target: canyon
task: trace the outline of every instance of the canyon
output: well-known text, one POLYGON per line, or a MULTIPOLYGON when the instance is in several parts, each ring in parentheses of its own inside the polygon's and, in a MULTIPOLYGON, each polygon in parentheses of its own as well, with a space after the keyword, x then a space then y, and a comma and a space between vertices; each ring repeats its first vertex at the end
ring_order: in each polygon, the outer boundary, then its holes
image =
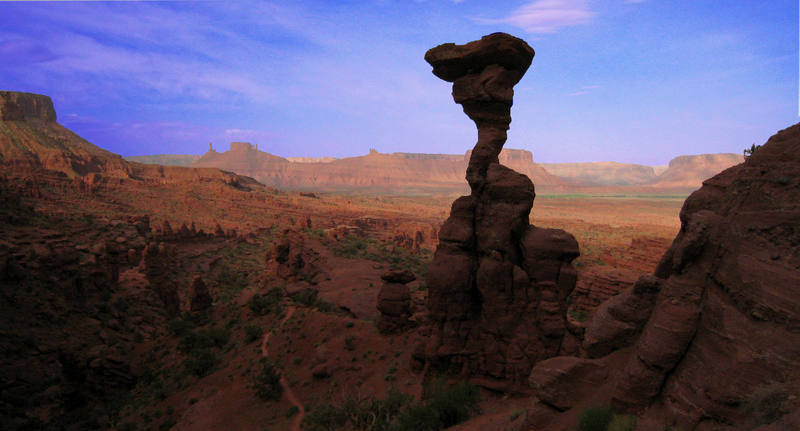
POLYGON ((49 96, 0 91, 0 315, 0 420, 7 429, 356 429, 356 419, 341 412, 398 402, 392 421, 433 407, 438 389, 468 384, 479 405, 451 429, 572 430, 586 411, 602 405, 642 429, 775 431, 800 427, 798 348, 800 249, 798 230, 800 124, 779 132, 745 159, 737 155, 680 156, 664 169, 612 163, 552 165, 534 163, 531 151, 504 149, 514 86, 531 64, 534 52, 526 42, 500 33, 464 45, 444 44, 425 55, 437 77, 453 83, 454 99, 478 127, 478 143, 463 155, 379 153, 344 159, 290 159, 267 154, 248 143, 233 143, 229 152, 130 160, 97 147, 59 124, 49 96))

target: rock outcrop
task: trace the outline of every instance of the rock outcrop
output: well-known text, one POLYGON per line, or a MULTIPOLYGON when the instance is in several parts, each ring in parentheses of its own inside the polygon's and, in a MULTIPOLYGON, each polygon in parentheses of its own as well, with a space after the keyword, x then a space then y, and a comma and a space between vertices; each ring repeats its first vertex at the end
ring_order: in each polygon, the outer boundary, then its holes
POLYGON ((198 275, 194 277, 191 285, 189 294, 190 304, 190 311, 195 312, 205 311, 211 308, 213 304, 213 300, 208 289, 201 276, 198 275))
POLYGON ((379 292, 377 307, 381 314, 378 324, 378 328, 381 333, 386 334, 399 332, 410 327, 411 323, 409 319, 411 315, 411 297, 409 288, 405 285, 415 280, 416 276, 408 270, 401 271, 388 271, 381 276, 384 283, 379 292))
POLYGON ((657 398, 663 401, 680 424, 691 427, 707 419, 725 423, 744 424, 747 420, 740 406, 746 405, 760 388, 778 384, 785 396, 797 396, 800 385, 800 230, 797 224, 800 214, 800 124, 778 133, 743 163, 727 170, 704 182, 704 186, 687 199, 681 211, 681 230, 655 272, 661 286, 655 305, 614 392, 614 397, 620 404, 638 407, 647 405, 657 398))
POLYGON ((800 123, 777 133, 742 164, 730 168, 708 180, 686 200, 680 214, 681 229, 652 276, 643 276, 635 285, 600 305, 584 333, 581 358, 555 358, 536 365, 530 380, 539 397, 558 410, 579 404, 581 380, 597 389, 582 398, 594 403, 606 401, 639 414, 642 430, 666 425, 686 430, 796 429, 800 412, 800 282, 800 123), (610 378, 603 383, 592 380, 604 374, 596 366, 604 368, 610 378))
POLYGON ((267 261, 270 272, 281 279, 296 281, 301 280, 314 284, 318 283, 325 275, 321 269, 321 257, 316 251, 306 246, 305 239, 302 234, 292 229, 285 229, 280 240, 276 242, 274 248, 267 254, 267 261))
POLYGON ((175 252, 170 252, 174 247, 164 243, 157 244, 153 242, 147 246, 144 252, 141 264, 146 278, 149 283, 149 287, 158 297, 162 302, 165 311, 171 316, 179 315, 180 310, 180 300, 177 285, 172 276, 171 265, 174 263, 172 257, 175 252))
POLYGON ((666 170, 656 177, 649 186, 664 189, 681 189, 696 190, 701 183, 705 180, 728 168, 741 163, 744 159, 742 155, 729 153, 714 154, 686 155, 676 157, 671 160, 666 170))
POLYGON ((56 122, 56 113, 51 98, 47 96, 37 94, 7 91, 0 91, 0 118, 4 121, 13 121, 40 120, 46 122, 56 122))
POLYGON ((496 33, 465 45, 444 44, 430 50, 425 55, 436 76, 453 83, 453 98, 478 127, 478 141, 471 153, 466 175, 472 194, 457 199, 439 234, 440 242, 428 272, 428 305, 433 335, 417 359, 426 360, 437 368, 519 382, 526 380, 533 365, 538 361, 558 354, 566 329, 564 302, 576 283, 576 272, 570 263, 579 254, 577 242, 571 235, 561 230, 537 228, 529 224, 529 215, 535 195, 533 183, 527 177, 500 164, 498 157, 506 140, 506 132, 509 127, 514 85, 521 79, 531 63, 534 52, 524 41, 503 33, 496 33))

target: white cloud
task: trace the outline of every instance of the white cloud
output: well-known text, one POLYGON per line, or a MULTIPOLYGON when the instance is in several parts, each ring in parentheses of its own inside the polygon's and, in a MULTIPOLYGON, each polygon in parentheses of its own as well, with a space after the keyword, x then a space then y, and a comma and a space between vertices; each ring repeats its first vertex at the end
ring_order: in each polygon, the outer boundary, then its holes
POLYGON ((488 24, 505 23, 521 28, 530 33, 554 33, 563 27, 587 24, 591 21, 595 13, 589 10, 586 0, 538 0, 527 3, 503 19, 479 19, 475 21, 488 24))
POLYGON ((582 95, 589 94, 593 92, 596 90, 602 88, 598 85, 587 85, 589 86, 584 86, 582 87, 578 90, 567 94, 567 96, 577 96, 582 95))

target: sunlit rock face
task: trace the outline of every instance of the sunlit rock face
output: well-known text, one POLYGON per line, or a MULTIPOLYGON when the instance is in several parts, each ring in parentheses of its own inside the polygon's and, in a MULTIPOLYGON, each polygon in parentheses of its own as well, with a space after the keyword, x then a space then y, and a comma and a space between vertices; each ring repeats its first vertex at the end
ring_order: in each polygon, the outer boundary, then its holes
POLYGON ((519 382, 527 378, 533 364, 539 360, 558 354, 563 345, 577 345, 562 342, 567 335, 565 319, 566 298, 575 286, 576 272, 570 262, 579 255, 577 243, 572 235, 560 230, 538 228, 529 224, 529 216, 535 195, 534 186, 529 178, 499 163, 498 157, 504 144, 511 119, 510 112, 513 100, 513 88, 530 66, 535 51, 522 40, 504 33, 495 33, 464 45, 444 44, 429 50, 425 56, 437 77, 453 83, 453 98, 477 125, 478 141, 469 155, 466 177, 471 189, 471 195, 460 197, 453 203, 450 216, 441 227, 439 244, 428 274, 431 337, 427 345, 417 351, 417 358, 441 369, 519 382))
POLYGON ((22 121, 34 119, 49 122, 56 122, 56 115, 51 98, 47 96, 43 95, 28 93, 8 91, 0 91, 0 118, 4 121, 22 121))

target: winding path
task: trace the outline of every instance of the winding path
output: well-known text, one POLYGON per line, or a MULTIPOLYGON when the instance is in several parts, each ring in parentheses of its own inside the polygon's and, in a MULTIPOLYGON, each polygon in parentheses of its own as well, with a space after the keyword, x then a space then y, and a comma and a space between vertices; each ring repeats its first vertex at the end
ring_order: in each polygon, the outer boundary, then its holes
MULTIPOLYGON (((284 393, 291 404, 298 408, 298 413, 293 419, 290 430, 293 431, 301 431, 301 424, 305 415, 305 411, 304 406, 300 403, 282 372, 279 381, 284 393)), ((273 331, 268 331, 262 339, 261 348, 261 353, 263 358, 268 358, 268 351, 267 344, 273 331)), ((296 306, 288 306, 286 316, 279 322, 278 329, 282 328, 285 322, 292 317, 296 309, 296 306)))

